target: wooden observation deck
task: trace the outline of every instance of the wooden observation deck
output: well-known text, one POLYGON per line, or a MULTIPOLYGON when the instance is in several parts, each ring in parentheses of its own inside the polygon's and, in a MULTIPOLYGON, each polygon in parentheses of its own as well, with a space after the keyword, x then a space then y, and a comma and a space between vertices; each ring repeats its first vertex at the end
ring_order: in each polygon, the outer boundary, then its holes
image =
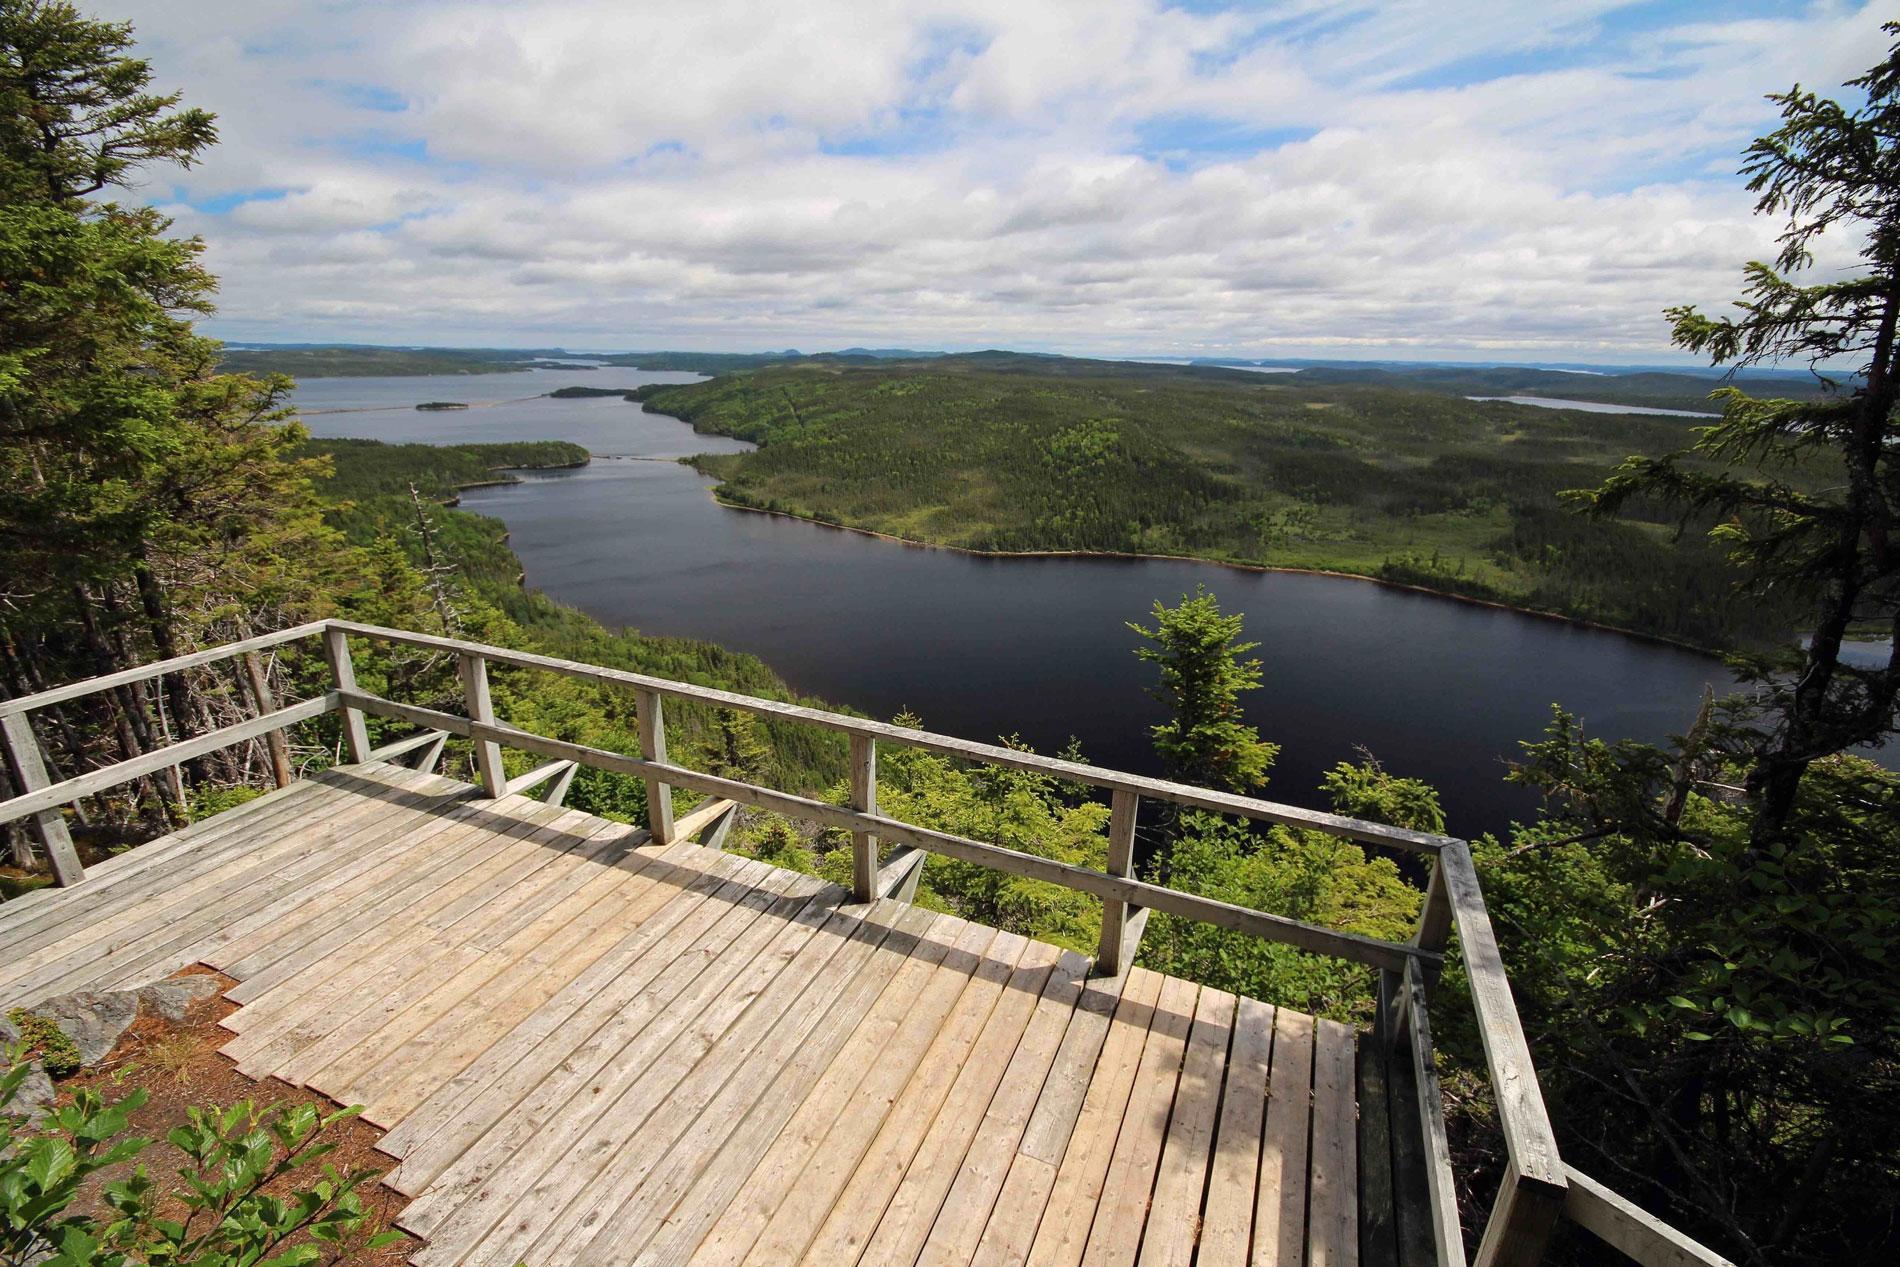
POLYGON ((328 622, 0 704, 15 797, 0 803, 0 821, 31 820, 66 886, 0 905, 0 1003, 10 1007, 76 989, 126 988, 202 961, 236 978, 226 1051, 245 1073, 314 1088, 381 1126, 419 1267, 597 1264, 1446 1264, 1466 1263, 1430 1046, 1429 997, 1450 934, 1459 935, 1512 1164, 1472 1257, 1481 1264, 1532 1264, 1565 1214, 1647 1265, 1723 1261, 1561 1162, 1464 843, 593 666, 397 631, 328 622), (1313 828, 1434 860, 1418 934, 1407 944, 1356 937, 1134 880, 1131 843, 1142 797, 1313 828), (324 695, 118 765, 50 783, 28 717, 36 707, 321 635, 336 682, 324 695), (893 742, 1074 779, 1111 795, 1110 868, 1097 872, 918 827, 876 813, 875 744, 893 742), (224 744, 253 742, 331 710, 342 712, 349 763, 275 792, 81 872, 58 807, 224 744), (1380 1022, 1370 1034, 1128 965, 1153 908, 1373 965, 1383 980, 1380 1022), (660 708, 668 697, 702 700, 845 731, 853 748, 853 806, 844 808, 690 770, 667 760, 660 708), (1093 958, 914 906, 909 897, 929 851, 1069 885, 1104 899, 1103 936, 1093 958), (489 664, 611 681, 635 692, 644 743, 635 757, 514 730, 491 715, 489 664), (757 805, 854 832, 856 876, 848 889, 719 850, 735 804, 757 805), (399 703, 359 691, 349 665, 350 636, 425 646, 460 657, 466 716, 399 703), (636 828, 559 806, 578 763, 646 779, 651 822, 636 828), (480 786, 431 774, 447 735, 472 739, 480 786), (417 724, 415 736, 371 749, 365 712, 417 724), (503 777, 501 745, 551 759, 511 781, 503 777), (709 798, 676 820, 670 787, 709 798))

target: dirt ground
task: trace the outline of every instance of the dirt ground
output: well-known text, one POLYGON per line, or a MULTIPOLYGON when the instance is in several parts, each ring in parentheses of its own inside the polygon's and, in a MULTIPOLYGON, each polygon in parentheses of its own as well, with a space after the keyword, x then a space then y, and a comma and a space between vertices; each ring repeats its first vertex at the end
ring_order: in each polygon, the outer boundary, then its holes
MULTIPOLYGON (((127 1176, 141 1162, 156 1182, 174 1181, 184 1156, 164 1138, 173 1127, 186 1124, 189 1107, 224 1107, 248 1098, 258 1105, 311 1103, 327 1114, 339 1107, 318 1094, 271 1079, 260 1083, 239 1073, 234 1062, 217 1051, 232 1036, 217 1023, 237 1007, 214 995, 177 1023, 141 1015, 101 1066, 60 1082, 62 1092, 90 1086, 110 1103, 142 1088, 151 1098, 132 1118, 132 1133, 153 1140, 138 1160, 93 1178, 82 1193, 77 1209, 96 1215, 109 1213, 99 1195, 104 1183, 127 1176)), ((364 1230, 324 1263, 353 1267, 399 1267, 419 1244, 412 1238, 371 1251, 361 1244, 374 1234, 390 1229, 407 1200, 374 1179, 358 1190, 372 1215, 364 1230)), ((395 1162, 374 1147, 382 1133, 359 1119, 349 1119, 332 1126, 326 1134, 338 1147, 315 1164, 316 1171, 328 1162, 344 1172, 361 1167, 385 1173, 395 1162)), ((178 975, 202 973, 220 977, 224 989, 236 983, 200 966, 178 975)), ((292 1172, 286 1179, 301 1182, 318 1176, 292 1172)))

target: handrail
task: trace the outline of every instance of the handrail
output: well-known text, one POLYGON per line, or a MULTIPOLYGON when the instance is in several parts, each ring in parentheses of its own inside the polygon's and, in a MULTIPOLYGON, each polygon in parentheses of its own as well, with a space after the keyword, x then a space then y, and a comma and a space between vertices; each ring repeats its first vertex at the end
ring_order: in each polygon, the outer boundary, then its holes
POLYGON ((21 714, 70 700, 264 650, 325 632, 332 622, 318 621, 171 658, 23 696, 0 699, 0 716, 21 714))
MULTIPOLYGON (((84 879, 58 807, 160 769, 334 711, 343 715, 346 753, 353 762, 396 754, 454 734, 474 741, 484 793, 495 796, 553 779, 555 803, 580 765, 637 777, 646 783, 651 837, 661 845, 676 839, 670 790, 675 786, 844 830, 854 837, 854 899, 866 902, 914 884, 922 853, 936 853, 1090 893, 1104 903, 1098 968, 1116 971, 1131 957, 1149 911, 1159 910, 1374 967, 1381 971, 1382 1021, 1412 1049, 1426 1139, 1443 1144, 1443 1118, 1432 1061, 1427 1003, 1455 928, 1510 1162, 1472 1267, 1511 1267, 1538 1262, 1558 1217, 1566 1214, 1648 1267, 1721 1267, 1724 1260, 1578 1172, 1561 1159, 1466 841, 1088 765, 817 709, 458 639, 332 618, 0 702, 0 740, 20 794, 0 802, 0 823, 33 818, 62 885, 84 879), (1434 862, 1415 935, 1404 943, 1346 933, 1138 880, 1126 858, 1141 797, 1422 853, 1434 862), (49 780, 27 715, 34 709, 255 652, 321 634, 334 685, 323 695, 59 782, 49 780), (1115 811, 1108 871, 1100 871, 904 822, 876 812, 875 744, 881 741, 1110 790, 1115 811), (852 804, 840 806, 690 769, 667 759, 661 700, 687 700, 842 732, 852 738, 852 804), (634 756, 532 734, 495 718, 486 681, 490 662, 627 688, 635 692, 642 752, 634 756), (453 654, 458 658, 467 717, 386 699, 357 687, 347 644, 351 635, 453 654), (409 722, 430 733, 371 750, 363 727, 366 713, 409 722), (501 747, 539 755, 551 763, 510 782, 502 775, 501 747), (898 847, 882 867, 875 856, 879 841, 898 847)), ((1445 1156, 1427 1177, 1440 1253, 1448 1265, 1464 1262, 1445 1156)))
POLYGON ((1564 1215, 1643 1267, 1734 1267, 1733 1263, 1642 1209, 1575 1167, 1566 1166, 1570 1186, 1564 1207, 1564 1215))
POLYGON ((1411 957, 1437 963, 1443 956, 1408 943, 1392 942, 1334 930, 1130 878, 1110 874, 848 808, 678 766, 541 736, 500 723, 486 723, 357 691, 336 693, 344 706, 557 760, 562 760, 716 796, 826 826, 869 835, 1129 904, 1161 910, 1391 971, 1399 971, 1411 957))
POLYGON ((341 702, 338 692, 329 693, 162 748, 0 801, 0 823, 11 822, 71 803, 166 768, 337 710, 341 702))
POLYGON ((554 672, 566 676, 627 687, 671 698, 692 700, 985 763, 1040 773, 1113 791, 1121 790, 1194 808, 1315 830, 1361 842, 1432 854, 1455 840, 1451 837, 1401 828, 1059 759, 997 745, 949 737, 927 731, 620 670, 477 643, 335 619, 328 626, 367 638, 462 655, 474 654, 494 664, 554 672))

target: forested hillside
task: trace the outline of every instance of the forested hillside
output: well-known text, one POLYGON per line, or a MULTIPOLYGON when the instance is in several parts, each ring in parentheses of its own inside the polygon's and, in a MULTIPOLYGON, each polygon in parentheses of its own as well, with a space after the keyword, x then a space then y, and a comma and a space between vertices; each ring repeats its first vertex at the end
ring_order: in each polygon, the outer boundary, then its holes
POLYGON ((1810 400, 1827 393, 1828 385, 1816 375, 1793 372, 1754 372, 1722 377, 1651 371, 1609 374, 1512 367, 1459 368, 1453 367, 1386 368, 1317 366, 1301 369, 1287 377, 1295 384, 1346 384, 1417 389, 1458 397, 1523 395, 1640 407, 1673 409, 1712 415, 1720 412, 1720 405, 1711 395, 1723 386, 1738 386, 1752 394, 1810 400))
POLYGON ((870 367, 802 363, 638 393, 655 409, 681 416, 699 429, 757 441, 758 452, 700 458, 726 502, 985 551, 1096 551, 1188 555, 1247 564, 1339 570, 1596 621, 1715 648, 1783 641, 1795 632, 1794 604, 1737 597, 1731 564, 1697 532, 1674 541, 1675 516, 1637 503, 1625 522, 1586 521, 1563 508, 1562 492, 1598 484, 1627 453, 1666 454, 1692 442, 1695 419, 1572 412, 1450 398, 1435 392, 1300 381, 1236 370, 1144 366, 990 354, 870 367))

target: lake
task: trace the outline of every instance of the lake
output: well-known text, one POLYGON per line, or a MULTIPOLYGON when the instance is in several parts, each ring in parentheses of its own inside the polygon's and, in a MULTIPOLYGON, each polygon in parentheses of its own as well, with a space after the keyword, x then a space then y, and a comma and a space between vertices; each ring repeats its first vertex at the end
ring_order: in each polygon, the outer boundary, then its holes
POLYGON ((1583 716, 1592 735, 1657 739, 1687 727, 1706 682, 1725 688, 1729 677, 1716 660, 1638 639, 1350 579, 1153 560, 985 558, 891 542, 794 520, 718 507, 702 477, 677 462, 626 460, 745 448, 617 399, 547 400, 536 395, 568 384, 612 386, 693 378, 616 370, 548 371, 480 377, 310 380, 296 396, 302 409, 372 409, 376 412, 305 414, 314 433, 419 441, 570 439, 619 458, 572 471, 529 473, 519 485, 469 490, 463 507, 505 521, 530 583, 610 624, 708 640, 761 656, 798 689, 884 718, 907 708, 932 729, 980 740, 1015 733, 1047 752, 1075 737, 1096 764, 1154 773, 1147 732, 1161 712, 1142 692, 1153 678, 1125 624, 1205 583, 1261 643, 1267 686, 1248 700, 1248 718, 1283 748, 1267 796, 1317 806, 1320 775, 1364 746, 1392 770, 1438 786, 1458 834, 1500 829, 1535 809, 1531 795, 1503 783, 1504 761, 1543 729, 1554 701, 1583 716), (452 413, 417 413, 420 400, 506 401, 452 413))
POLYGON ((1720 413, 1685 410, 1523 395, 1507 396, 1467 396, 1468 401, 1499 402, 1546 408, 1610 414, 1631 414, 1702 418, 1720 418, 1720 413))
POLYGON ((366 438, 400 442, 469 443, 548 439, 574 441, 597 455, 672 457, 750 449, 746 442, 695 434, 690 427, 666 415, 649 414, 617 397, 552 400, 546 393, 569 386, 604 388, 699 381, 703 376, 691 373, 610 369, 536 370, 506 374, 306 379, 299 383, 293 401, 313 435, 329 438, 366 438), (414 406, 421 401, 463 402, 471 406, 467 410, 417 411, 414 406))

